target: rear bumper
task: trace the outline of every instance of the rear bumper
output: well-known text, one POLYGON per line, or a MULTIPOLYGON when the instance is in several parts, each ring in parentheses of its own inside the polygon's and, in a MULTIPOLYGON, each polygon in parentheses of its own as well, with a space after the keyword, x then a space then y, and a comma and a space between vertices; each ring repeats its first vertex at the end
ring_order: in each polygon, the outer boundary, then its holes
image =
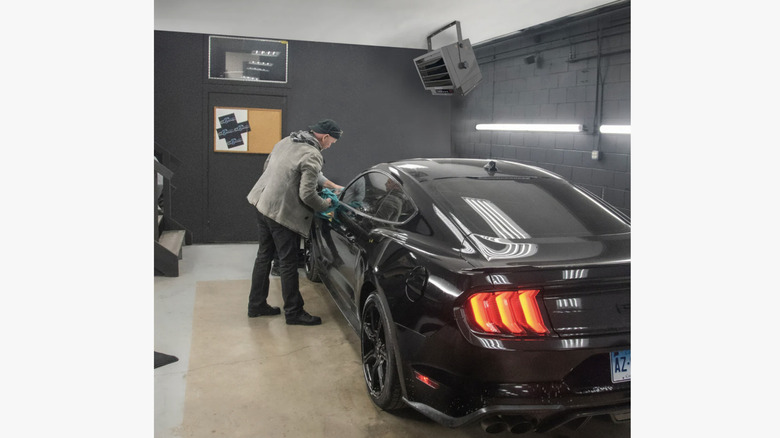
POLYGON ((440 424, 449 427, 454 428, 481 421, 506 423, 508 427, 521 422, 527 426, 526 431, 534 431, 540 433, 545 433, 569 422, 577 419, 601 415, 610 415, 615 419, 620 419, 624 421, 630 419, 630 390, 623 390, 607 394, 561 399, 558 403, 554 402, 547 404, 530 404, 504 403, 497 401, 462 416, 451 416, 425 403, 413 401, 403 398, 406 404, 440 424))
POLYGON ((544 432, 578 418, 612 414, 616 418, 630 417, 630 382, 611 383, 609 352, 631 348, 622 335, 598 340, 609 345, 596 348, 542 349, 527 351, 511 350, 497 344, 498 349, 479 347, 466 341, 453 327, 427 337, 397 325, 399 345, 404 362, 403 367, 404 401, 411 407, 437 422, 448 427, 457 427, 482 420, 512 422, 524 422, 529 429, 544 432), (415 377, 418 372, 436 382, 436 388, 426 385, 415 377))

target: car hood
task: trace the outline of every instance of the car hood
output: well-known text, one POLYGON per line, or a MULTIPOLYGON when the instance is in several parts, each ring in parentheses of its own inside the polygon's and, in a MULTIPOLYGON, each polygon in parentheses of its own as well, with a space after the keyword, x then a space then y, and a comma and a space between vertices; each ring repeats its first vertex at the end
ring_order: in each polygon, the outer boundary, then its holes
POLYGON ((465 261, 476 268, 519 267, 551 267, 624 263, 630 263, 630 233, 601 236, 510 239, 471 233, 464 238, 460 252, 465 261))

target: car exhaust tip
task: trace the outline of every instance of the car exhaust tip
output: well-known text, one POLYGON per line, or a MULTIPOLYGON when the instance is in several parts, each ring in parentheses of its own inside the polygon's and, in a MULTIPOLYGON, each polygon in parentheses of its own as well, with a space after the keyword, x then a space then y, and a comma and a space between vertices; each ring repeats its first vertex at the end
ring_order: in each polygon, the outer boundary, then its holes
POLYGON ((490 418, 482 419, 480 423, 482 428, 485 432, 493 434, 502 432, 506 431, 508 426, 503 420, 498 417, 492 417, 490 418))
POLYGON ((483 419, 481 423, 483 430, 490 433, 498 433, 508 431, 514 434, 520 434, 530 432, 535 430, 538 424, 531 418, 519 415, 496 415, 498 416, 483 419))
POLYGON ((535 428, 535 424, 531 421, 527 419, 523 418, 519 418, 512 421, 508 424, 509 431, 514 434, 521 434, 533 431, 535 428))

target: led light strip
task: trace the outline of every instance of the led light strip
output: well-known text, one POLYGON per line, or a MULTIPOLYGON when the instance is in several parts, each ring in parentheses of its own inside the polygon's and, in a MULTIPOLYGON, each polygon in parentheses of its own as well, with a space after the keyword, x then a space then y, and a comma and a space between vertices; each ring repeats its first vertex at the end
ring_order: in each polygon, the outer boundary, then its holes
POLYGON ((583 125, 579 124, 476 124, 476 130, 488 130, 511 131, 552 132, 579 132, 583 131, 583 125))
MULTIPOLYGON (((512 131, 539 132, 582 132, 584 129, 582 124, 476 124, 476 130, 512 131)), ((598 130, 604 134, 631 134, 631 125, 601 125, 598 130)))
POLYGON ((631 134, 631 125, 601 125, 599 129, 601 133, 608 134, 631 134))

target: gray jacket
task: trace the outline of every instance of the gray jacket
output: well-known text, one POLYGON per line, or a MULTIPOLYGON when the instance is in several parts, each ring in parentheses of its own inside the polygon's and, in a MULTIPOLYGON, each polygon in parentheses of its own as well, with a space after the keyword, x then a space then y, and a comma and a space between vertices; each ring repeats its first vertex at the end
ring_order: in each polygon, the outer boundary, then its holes
POLYGON ((314 213, 328 209, 328 204, 316 191, 318 178, 322 165, 321 145, 311 133, 304 131, 299 131, 291 134, 276 144, 266 160, 263 173, 247 196, 247 200, 263 215, 292 230, 304 237, 308 237, 314 213))

